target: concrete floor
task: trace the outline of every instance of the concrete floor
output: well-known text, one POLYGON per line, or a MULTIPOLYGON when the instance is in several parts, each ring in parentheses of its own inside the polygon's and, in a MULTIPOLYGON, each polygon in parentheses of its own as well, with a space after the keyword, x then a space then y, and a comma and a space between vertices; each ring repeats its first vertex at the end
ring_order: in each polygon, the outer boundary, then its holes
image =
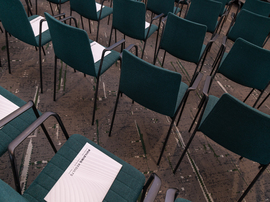
MULTIPOLYGON (((84 135, 132 165, 145 174, 147 179, 153 171, 162 179, 162 187, 155 201, 164 201, 166 189, 174 186, 180 190, 179 196, 194 201, 236 201, 242 193, 258 171, 258 164, 246 159, 239 161, 239 157, 216 144, 201 133, 197 134, 192 143, 189 150, 189 156, 184 159, 175 175, 172 172, 180 156, 182 149, 181 145, 183 141, 187 142, 190 135, 187 131, 196 112, 196 108, 201 98, 202 88, 206 75, 210 74, 212 63, 220 46, 221 40, 231 20, 229 17, 218 39, 214 44, 208 56, 203 69, 204 77, 197 91, 191 93, 189 98, 180 123, 178 127, 174 127, 159 167, 156 165, 163 142, 170 123, 170 119, 147 109, 132 101, 124 95, 120 100, 114 125, 112 136, 108 137, 109 128, 117 93, 120 71, 119 62, 112 66, 101 78, 97 107, 95 125, 91 126, 95 81, 91 76, 84 77, 82 73, 74 72, 72 68, 58 62, 58 77, 57 101, 53 100, 54 51, 51 43, 45 46, 47 56, 43 56, 43 69, 44 91, 42 95, 39 91, 39 76, 38 53, 35 48, 20 41, 13 37, 10 38, 10 51, 12 74, 7 73, 7 60, 4 34, 0 34, 1 59, 2 65, 0 69, 0 85, 26 101, 34 99, 40 112, 53 111, 59 114, 70 135, 76 133, 84 135)), ((22 185, 29 186, 53 155, 53 153, 42 132, 38 130, 17 149, 17 159, 20 169, 22 185)), ((250 90, 234 83, 223 76, 217 75, 210 93, 218 97, 227 92, 238 98, 243 100, 250 90)), ((270 177, 268 169, 257 182, 245 199, 247 201, 269 201, 270 177)), ((182 74, 184 82, 189 83, 195 65, 175 58, 167 54, 164 67, 182 74)), ((0 158, 0 178, 15 187, 7 153, 0 158)), ((65 141, 59 127, 53 119, 49 119, 46 124, 53 137, 54 142, 60 147, 65 141)), ((103 46, 108 46, 111 23, 107 26, 107 18, 101 21, 99 41, 103 46)), ((152 64, 156 34, 155 32, 147 42, 144 59, 152 64)), ((49 3, 44 0, 38 0, 38 14, 42 16, 44 12, 51 13, 49 3)), ((84 24, 90 39, 95 40, 97 22, 91 22, 92 34, 89 33, 88 22, 84 18, 84 24)), ((126 44, 136 44, 142 48, 143 42, 126 37, 126 44)), ((259 109, 270 115, 270 99, 259 109)), ((252 105, 259 93, 255 91, 246 103, 252 105)), ((65 3, 61 9, 69 15, 69 3, 65 3)), ((209 41, 211 35, 207 33, 205 44, 209 41)), ((146 19, 150 22, 150 14, 148 10, 146 19)), ((227 42, 228 50, 234 42, 227 42)), ((80 24, 79 15, 74 14, 80 24)), ((122 38, 122 34, 118 34, 118 41, 122 38)), ((270 44, 266 44, 266 48, 270 49, 270 44)))

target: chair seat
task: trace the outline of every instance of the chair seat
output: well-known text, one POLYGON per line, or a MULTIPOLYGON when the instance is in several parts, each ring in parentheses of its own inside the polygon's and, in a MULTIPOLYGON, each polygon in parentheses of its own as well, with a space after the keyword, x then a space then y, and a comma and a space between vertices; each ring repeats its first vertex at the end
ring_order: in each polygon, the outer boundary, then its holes
MULTIPOLYGON (((104 57, 104 59, 102 65, 101 74, 99 75, 101 75, 112 66, 115 62, 116 61, 119 59, 120 59, 120 53, 116 51, 112 50, 111 49, 111 53, 104 57)), ((100 63, 101 61, 100 60, 95 63, 96 77, 97 77, 99 69, 100 63)))
POLYGON ((124 161, 94 143, 85 137, 77 134, 70 137, 67 141, 56 154, 35 180, 24 193, 23 196, 30 201, 42 201, 49 191, 60 177, 85 144, 87 142, 89 143, 101 151, 121 164, 122 164, 122 167, 106 196, 104 201, 115 201, 119 202, 130 201, 136 201, 140 194, 145 182, 145 178, 143 174, 135 168, 130 165, 124 161))
MULTIPOLYGON (((101 16, 100 19, 102 19, 113 13, 113 8, 112 8, 105 6, 102 8, 101 16)), ((100 13, 100 11, 98 11, 97 14, 97 19, 92 19, 98 21, 100 13)))
MULTIPOLYGON (((13 140, 21 133, 32 123, 36 120, 36 117, 32 109, 31 109, 26 111, 26 112, 19 116, 1 129, 0 132, 1 139, 0 144, 0 156, 2 156, 7 150, 9 143, 13 140)), ((5 89, 0 86, 0 95, 1 95, 18 106, 19 107, 23 106, 23 105, 27 103, 25 102, 14 95, 5 89)))
POLYGON ((178 7, 174 7, 173 13, 177 14, 178 13, 182 10, 178 7))
MULTIPOLYGON (((150 28, 149 34, 148 37, 149 38, 158 28, 156 25, 152 24, 150 28)), ((146 29, 145 30, 145 39, 144 40, 148 39, 146 38, 147 36, 147 34, 149 27, 146 29)))
POLYGON ((181 198, 177 198, 174 202, 191 202, 189 200, 181 198))
MULTIPOLYGON (((45 45, 46 44, 51 41, 51 37, 50 34, 49 29, 47 30, 46 31, 42 33, 41 42, 41 46, 45 45)), ((39 35, 35 37, 36 42, 35 46, 37 46, 38 48, 39 44, 39 35)), ((36 15, 33 15, 33 16, 28 17, 29 21, 30 21, 40 16, 36 15)), ((45 23, 44 21, 43 24, 45 23)))

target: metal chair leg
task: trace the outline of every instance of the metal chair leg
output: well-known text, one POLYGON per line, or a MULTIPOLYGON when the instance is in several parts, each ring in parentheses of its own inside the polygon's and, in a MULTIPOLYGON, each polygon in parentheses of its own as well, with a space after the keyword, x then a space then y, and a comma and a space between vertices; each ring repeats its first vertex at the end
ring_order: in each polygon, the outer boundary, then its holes
POLYGON ((40 81, 41 93, 43 93, 43 88, 42 73, 42 65, 41 50, 43 48, 39 47, 39 59, 40 73, 40 81))
POLYGON ((259 105, 257 108, 258 110, 261 106, 266 100, 270 95, 270 92, 259 105))
POLYGON ((162 62, 161 67, 163 67, 166 55, 166 51, 164 51, 163 59, 162 62))
POLYGON ((113 26, 111 29, 109 41, 109 47, 111 43, 112 34, 113 30, 113 26))
POLYGON ((115 116, 117 108, 120 95, 120 93, 122 97, 122 94, 119 90, 117 96, 117 97, 115 105, 112 119, 109 133, 109 138, 111 136, 111 132, 113 127, 115 116))
POLYGON ((7 53, 8 63, 9 74, 11 74, 11 67, 10 60, 9 47, 8 38, 8 34, 6 30, 5 30, 6 44, 7 53))
POLYGON ((94 125, 95 116, 96 106, 98 92, 99 82, 99 77, 97 77, 96 91, 95 92, 94 105, 92 119, 92 125, 94 125))
POLYGON ((55 55, 55 62, 54 75, 54 90, 53 101, 56 101, 56 80, 57 66, 57 58, 55 55))

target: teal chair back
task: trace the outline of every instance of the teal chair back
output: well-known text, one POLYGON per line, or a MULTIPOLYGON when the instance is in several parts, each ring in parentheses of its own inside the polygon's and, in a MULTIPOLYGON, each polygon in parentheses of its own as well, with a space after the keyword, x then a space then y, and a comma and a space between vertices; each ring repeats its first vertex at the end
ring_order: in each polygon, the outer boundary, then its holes
POLYGON ((259 111, 238 100, 232 96, 228 94, 224 94, 218 101, 214 106, 208 115, 202 121, 198 129, 204 133, 207 136, 222 146, 235 153, 241 156, 257 162, 263 165, 266 165, 270 163, 270 149, 269 145, 270 141, 270 116, 259 111))
POLYGON ((179 97, 181 81, 181 74, 174 72, 158 67, 146 62, 143 60, 138 58, 128 51, 124 50, 123 53, 123 57, 120 80, 119 91, 123 93, 129 97, 143 106, 147 108, 157 112, 168 116, 173 117, 177 109, 175 108, 177 107, 176 103, 179 103, 179 97))
POLYGON ((256 45, 261 46, 262 46, 267 36, 270 31, 270 18, 256 14, 247 10, 243 9, 242 8, 236 18, 235 24, 230 29, 228 34, 228 38, 234 41, 238 38, 240 37, 256 45))
POLYGON ((245 86, 257 89, 262 90, 266 88, 270 80, 270 51, 262 48, 240 38, 238 38, 234 44, 230 51, 224 60, 217 71, 233 81, 245 86))
POLYGON ((128 36, 137 39, 141 40, 145 40, 145 14, 146 10, 145 5, 144 3, 138 1, 128 0, 114 0, 113 5, 113 21, 112 26, 121 32, 126 34, 128 36))
MULTIPOLYGON (((0 140, 1 138, 0 145, 0 156, 1 156, 7 151, 8 147, 9 144, 19 135, 33 122, 37 119, 35 114, 32 109, 30 109, 25 112, 7 124, 2 128, 0 130, 0 140)), ((27 103, 25 102, 5 89, 0 86, 0 95, 2 96, 19 107, 21 107, 27 103)))
POLYGON ((243 9, 245 9, 258 14, 266 17, 269 17, 270 13, 270 3, 259 0, 246 0, 242 8, 243 9))
POLYGON ((219 14, 220 16, 224 13, 226 4, 231 0, 214 0, 221 3, 222 3, 221 9, 219 14))
POLYGON ((6 202, 12 201, 13 202, 30 202, 26 199, 11 187, 3 181, 0 178, 0 193, 1 201, 6 202))
POLYGON ((97 74, 95 70, 94 62, 90 45, 90 42, 87 33, 83 30, 63 23, 51 16, 47 13, 45 13, 46 19, 48 23, 51 36, 53 44, 55 55, 65 63, 73 68, 78 70, 86 74, 96 77, 97 74))
POLYGON ((96 20, 97 22, 98 18, 96 10, 96 5, 95 0, 70 0, 70 7, 73 9, 71 10, 80 11, 80 12, 81 15, 89 19, 96 20))
POLYGON ((4 0, 0 0, 0 18, 5 29, 12 35, 22 41, 31 45, 35 46, 39 45, 37 43, 32 29, 26 13, 24 8, 20 0, 7 0, 9 1, 4 0))
POLYGON ((160 47, 168 52, 172 55, 180 59, 195 63, 197 64, 199 62, 202 50, 204 40, 207 29, 206 25, 199 24, 179 17, 169 12, 165 28, 160 42, 160 47))
POLYGON ((174 12, 174 4, 175 0, 148 0, 147 3, 147 9, 151 10, 153 13, 158 14, 158 15, 162 13, 166 16, 169 12, 174 12))
POLYGON ((190 7, 186 16, 185 19, 201 24, 206 25, 207 27, 207 31, 213 33, 217 27, 219 14, 221 9, 222 9, 222 3, 220 2, 209 0, 194 0, 193 2, 192 0, 190 7))

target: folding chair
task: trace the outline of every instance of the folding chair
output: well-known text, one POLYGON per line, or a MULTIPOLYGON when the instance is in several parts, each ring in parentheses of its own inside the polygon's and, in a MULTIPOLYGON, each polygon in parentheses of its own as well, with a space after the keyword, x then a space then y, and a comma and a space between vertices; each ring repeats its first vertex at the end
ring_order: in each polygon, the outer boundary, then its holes
POLYGON ((146 22, 145 19, 146 11, 145 4, 141 2, 137 1, 129 0, 114 0, 113 11, 113 19, 111 31, 110 35, 109 44, 110 46, 112 36, 113 28, 115 31, 115 41, 117 41, 116 30, 117 30, 124 34, 124 39, 126 35, 132 38, 144 41, 144 46, 143 46, 141 58, 143 58, 145 48, 147 39, 157 30, 157 34, 154 54, 155 54, 157 46, 161 18, 164 14, 163 13, 159 15, 152 19, 150 23, 146 22), (159 19, 159 25, 157 26, 153 24, 152 25, 153 21, 159 19))
MULTIPOLYGON (((44 198, 62 175, 86 143, 90 144, 94 147, 122 165, 121 169, 112 184, 103 201, 132 201, 136 202, 141 193, 140 201, 154 201, 155 198, 160 188, 161 182, 158 176, 154 174, 150 176, 149 180, 145 183, 145 176, 138 170, 127 163, 85 137, 74 133, 70 138, 59 116, 52 112, 46 112, 27 128, 13 141, 9 144, 8 149, 11 162, 13 168, 14 174, 18 176, 18 173, 15 164, 15 150, 29 135, 51 116, 55 117, 59 124, 67 140, 61 148, 57 152, 41 172, 38 176, 24 192, 21 196, 14 190, 1 180, 0 181, 0 200, 15 201, 44 201, 44 198), (145 198, 146 191, 149 192, 145 198)), ((69 197, 71 196, 65 195, 63 197, 69 197)))
POLYGON ((176 172, 190 145, 197 131, 199 131, 223 147, 241 156, 256 162, 260 164, 260 170, 238 201, 242 201, 260 176, 270 163, 269 148, 270 137, 269 133, 270 129, 270 116, 255 109, 240 101, 228 94, 224 94, 219 98, 208 94, 209 92, 209 86, 211 82, 211 76, 207 76, 207 77, 203 91, 204 95, 200 105, 202 106, 199 110, 196 116, 201 112, 196 126, 173 172, 174 173, 176 172))
POLYGON ((134 101, 147 108, 161 114, 169 116, 172 120, 166 137, 158 160, 156 165, 159 165, 162 156, 168 140, 175 119, 179 111, 180 111, 179 119, 180 118, 187 99, 190 92, 196 89, 203 75, 202 73, 198 73, 195 80, 190 84, 191 88, 186 84, 181 81, 181 75, 175 72, 158 67, 146 62, 132 54, 124 49, 123 54, 121 72, 119 88, 116 101, 109 133, 109 136, 111 136, 111 132, 113 127, 116 111, 118 104, 120 94, 124 94, 134 101))
MULTIPOLYGON (((105 0, 103 0, 101 4, 96 3, 95 0, 70 0, 70 16, 72 16, 72 11, 74 11, 81 15, 83 17, 87 18, 89 21, 89 29, 91 33, 90 20, 98 21, 97 32, 96 41, 98 42, 99 31, 100 23, 101 22, 99 21, 113 13, 113 8, 109 7, 103 5, 105 0)), ((81 20, 83 29, 84 29, 83 22, 83 20, 81 20)))
POLYGON ((5 29, 6 43, 8 62, 9 73, 11 74, 10 60, 9 49, 8 37, 8 33, 12 35, 22 41, 39 49, 39 57, 40 79, 40 83, 41 93, 43 93, 42 74, 42 67, 41 48, 45 56, 45 52, 43 46, 51 41, 50 33, 44 21, 44 19, 40 16, 35 15, 27 17, 26 13, 22 4, 19 0, 11 0, 7 1, 5 0, 1 0, 0 3, 1 4, 0 9, 0 18, 2 22, 4 29, 5 29))
MULTIPOLYGON (((46 18, 49 26, 51 30, 50 31, 52 37, 52 41, 55 54, 55 63, 54 86, 54 95, 53 100, 56 101, 56 81, 57 59, 59 59, 71 67, 83 73, 94 77, 97 79, 96 86, 94 102, 93 114, 92 119, 92 125, 94 125, 97 97, 98 92, 99 80, 100 76, 114 64, 120 57, 120 53, 113 50, 115 48, 120 45, 124 43, 124 39, 115 44, 107 48, 104 47, 97 43, 89 39, 87 34, 84 30, 65 24, 51 16, 47 13, 45 13, 46 18), (95 51, 95 56, 94 58, 93 51, 95 51)), ((70 17, 62 19, 62 21, 66 21, 68 19, 72 19, 76 22, 75 18, 71 16, 70 17)))

